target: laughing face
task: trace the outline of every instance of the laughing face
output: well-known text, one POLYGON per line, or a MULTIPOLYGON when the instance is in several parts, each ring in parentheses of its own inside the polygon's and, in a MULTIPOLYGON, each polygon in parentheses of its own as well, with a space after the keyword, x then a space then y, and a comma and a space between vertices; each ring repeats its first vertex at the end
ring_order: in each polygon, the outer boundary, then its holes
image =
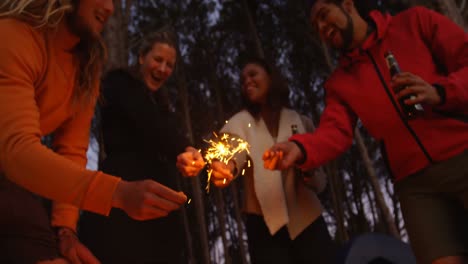
POLYGON ((248 63, 243 69, 241 75, 242 91, 246 97, 250 102, 254 104, 258 104, 262 105, 266 103, 267 99, 268 91, 270 86, 271 80, 269 75, 264 68, 257 64, 253 63, 248 63))
POLYGON ((175 48, 167 44, 163 43, 155 43, 150 51, 145 54, 140 55, 139 59, 140 69, 144 81, 149 90, 153 92, 157 91, 168 78, 169 78, 173 71, 176 61, 176 52, 175 48))
POLYGON ((318 0, 312 8, 310 17, 312 25, 320 35, 321 39, 325 41, 329 45, 334 48, 340 50, 348 50, 353 42, 353 33, 354 35, 353 21, 349 13, 341 6, 322 0, 318 0))
POLYGON ((79 0, 77 6, 75 10, 71 16, 69 22, 71 28, 74 33, 81 38, 98 38, 100 34, 104 28, 105 24, 110 16, 113 14, 114 8, 112 0, 79 0))

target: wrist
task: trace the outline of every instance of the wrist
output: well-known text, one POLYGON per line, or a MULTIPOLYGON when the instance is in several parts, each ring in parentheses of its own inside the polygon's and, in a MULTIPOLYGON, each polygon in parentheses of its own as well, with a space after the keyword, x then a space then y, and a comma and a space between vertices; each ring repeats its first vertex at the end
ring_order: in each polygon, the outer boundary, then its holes
POLYGON ((296 166, 297 165, 301 165, 305 163, 307 159, 306 152, 306 151, 303 145, 299 142, 295 140, 291 140, 291 142, 295 144, 299 149, 300 153, 298 160, 295 161, 296 166))
POLYGON ((72 229, 68 227, 62 226, 57 226, 59 227, 54 227, 55 231, 56 234, 59 239, 61 238, 68 237, 76 237, 77 239, 77 233, 72 229))
POLYGON ((124 193, 128 183, 127 181, 121 180, 117 185, 117 186, 113 194, 112 201, 112 207, 117 208, 122 208, 122 198, 124 195, 124 193))
POLYGON ((438 105, 442 105, 445 104, 446 98, 446 94, 445 87, 439 84, 436 83, 431 85, 436 89, 436 91, 440 98, 440 101, 438 105))

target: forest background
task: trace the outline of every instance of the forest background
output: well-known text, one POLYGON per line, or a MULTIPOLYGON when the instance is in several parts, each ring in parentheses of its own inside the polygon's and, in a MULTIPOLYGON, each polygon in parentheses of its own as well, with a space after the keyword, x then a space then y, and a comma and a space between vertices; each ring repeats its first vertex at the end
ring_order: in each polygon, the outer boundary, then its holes
MULTIPOLYGON (((313 33, 308 18, 305 0, 114 0, 115 12, 106 29, 104 35, 109 48, 109 59, 105 71, 135 64, 136 50, 142 37, 146 34, 164 27, 173 30, 178 36, 180 57, 174 74, 162 90, 171 98, 172 110, 177 113, 184 122, 184 129, 194 146, 201 146, 209 134, 220 129, 226 119, 240 109, 239 67, 243 58, 254 55, 263 57, 277 65, 289 83, 291 107, 312 119, 317 126, 324 105, 322 85, 335 66, 336 54, 326 48, 313 33)), ((337 242, 343 244, 362 233, 379 232, 407 241, 407 237, 398 202, 394 194, 391 177, 382 159, 378 144, 369 137, 362 125, 358 124, 353 145, 345 154, 325 167, 328 178, 327 188, 320 196, 325 209, 324 215, 330 231, 337 242)), ((205 192, 205 177, 201 176, 194 179, 179 178, 180 189, 188 193, 192 201, 191 206, 183 208, 183 221, 187 239, 186 246, 190 263, 249 263, 247 239, 240 209, 242 188, 240 179, 224 190, 212 188, 209 194, 205 192)), ((423 5, 442 13, 466 29, 468 24, 468 0, 368 0, 355 1, 364 17, 372 8, 395 14, 415 5, 423 5)), ((100 151, 99 114, 98 108, 93 124, 88 167, 96 168, 99 158, 106 154, 100 151)))

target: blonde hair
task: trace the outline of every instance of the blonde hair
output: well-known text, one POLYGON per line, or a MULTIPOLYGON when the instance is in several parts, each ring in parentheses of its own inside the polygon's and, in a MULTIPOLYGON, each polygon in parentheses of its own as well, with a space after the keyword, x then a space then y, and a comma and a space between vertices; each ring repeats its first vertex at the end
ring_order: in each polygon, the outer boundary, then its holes
MULTIPOLYGON (((41 28, 55 28, 64 19, 65 15, 73 12, 79 0, 2 0, 0 7, 0 18, 10 17, 24 21, 34 27, 41 28)), ((103 64, 106 58, 106 49, 103 41, 101 38, 93 40, 83 38, 73 51, 79 63, 76 73, 74 95, 74 103, 90 103, 94 101, 99 91, 99 85, 103 64)))
POLYGON ((0 6, 0 17, 12 17, 20 19, 29 23, 37 27, 48 26, 54 26, 60 22, 65 12, 71 11, 73 7, 70 0, 3 0, 3 2, 0 6))

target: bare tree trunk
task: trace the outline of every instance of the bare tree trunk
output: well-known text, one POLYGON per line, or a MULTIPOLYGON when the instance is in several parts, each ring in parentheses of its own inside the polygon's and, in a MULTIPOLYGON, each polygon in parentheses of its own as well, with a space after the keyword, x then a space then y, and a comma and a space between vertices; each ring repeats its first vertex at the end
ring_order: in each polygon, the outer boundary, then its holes
POLYGON ((441 12, 445 15, 450 18, 457 24, 465 30, 465 32, 467 31, 467 27, 465 21, 462 16, 462 10, 460 10, 455 1, 456 0, 437 0, 437 3, 439 7, 441 12))
POLYGON ((467 32, 467 26, 466 21, 468 18, 463 16, 464 12, 468 12, 468 10, 463 10, 466 4, 466 0, 461 0, 460 8, 457 4, 457 1, 453 0, 434 0, 430 1, 424 0, 408 0, 411 6, 422 5, 431 8, 443 14, 453 20, 457 24, 463 28, 467 32))
POLYGON ((390 179, 386 179, 385 182, 385 187, 392 200, 393 205, 394 219, 395 225, 399 233, 402 234, 401 230, 402 231, 400 219, 400 214, 399 205, 398 207, 399 202, 394 190, 391 193, 390 186, 391 184, 390 179))
MULTIPOLYGON (((200 229, 199 235, 200 233, 199 241, 201 245, 202 254, 202 258, 199 263, 208 264, 211 262, 209 252, 208 233, 206 225, 204 204, 202 192, 201 193, 202 188, 200 182, 199 177, 192 177, 193 202, 196 209, 196 214, 198 225, 200 229)), ((187 86, 183 72, 183 65, 182 61, 178 66, 178 74, 177 85, 179 92, 179 97, 182 103, 183 110, 185 123, 185 128, 189 136, 189 139, 192 145, 194 141, 189 105, 189 100, 187 90, 187 86)))
POLYGON ((216 212, 218 217, 219 225, 221 233, 221 237, 223 242, 224 255, 225 259, 224 259, 226 264, 231 264, 231 258, 229 252, 228 241, 226 236, 227 232, 226 225, 226 214, 224 201, 221 189, 215 187, 214 191, 216 204, 217 211, 216 212))
POLYGON ((370 210, 371 208, 372 219, 374 223, 377 223, 379 218, 378 213, 377 214, 376 209, 374 204, 374 200, 373 200, 371 195, 370 192, 371 191, 368 184, 366 184, 365 187, 365 193, 368 198, 369 202, 370 210))
POLYGON ((395 225, 394 219, 385 201, 381 186, 375 171, 371 160, 368 154, 368 152, 361 135, 357 126, 355 132, 355 137, 356 143, 369 176, 369 180, 373 189, 375 197, 376 202, 382 214, 383 219, 386 224, 390 234, 400 239, 400 235, 395 225))
MULTIPOLYGON (((248 31, 250 38, 254 45, 257 56, 264 58, 265 54, 259 38, 253 17, 252 13, 253 14, 254 10, 251 10, 248 5, 247 0, 242 0, 243 13, 246 14, 249 28, 248 31)), ((251 1, 253 0, 248 0, 251 1)))
POLYGON ((110 70, 121 67, 126 67, 128 64, 129 51, 128 46, 129 39, 128 32, 128 27, 130 12, 131 7, 133 3, 133 0, 127 0, 123 1, 114 1, 114 14, 109 19, 107 23, 106 29, 104 33, 104 38, 108 48, 108 60, 105 66, 105 72, 110 70))
MULTIPOLYGON (((192 242, 193 240, 192 234, 190 231, 190 227, 187 214, 187 210, 185 206, 184 205, 181 209, 181 215, 184 228, 185 234, 187 253, 190 263, 195 263, 195 260, 193 246, 192 242)), ((176 178, 176 182, 178 190, 183 190, 181 181, 183 176, 182 177, 179 173, 176 178)))
POLYGON ((344 209, 342 205, 343 197, 341 196, 341 192, 339 186, 339 181, 340 181, 336 164, 335 160, 326 166, 326 171, 329 178, 330 179, 329 183, 330 193, 331 191, 332 206, 335 213, 337 224, 336 229, 337 227, 335 238, 338 242, 343 243, 349 239, 348 233, 347 233, 345 225, 344 209))
MULTIPOLYGON (((127 28, 129 16, 129 12, 123 12, 122 1, 114 1, 114 15, 110 17, 103 34, 104 41, 107 47, 107 53, 108 57, 104 67, 104 72, 120 67, 127 66, 128 56, 128 39, 127 28)), ((106 155, 102 138, 102 131, 98 130, 96 134, 98 138, 99 148, 99 160, 104 160, 106 155)), ((126 0, 126 8, 130 9, 133 0, 126 0)))
MULTIPOLYGON (((216 187, 215 192, 215 199, 217 211, 216 210, 218 220, 220 225, 221 235, 223 243, 225 262, 229 264, 232 262, 229 252, 227 235, 226 220, 226 214, 225 205, 222 193, 220 189, 216 187)), ((224 110, 220 88, 218 80, 216 76, 216 72, 213 66, 214 64, 212 57, 207 56, 209 70, 210 74, 209 78, 210 82, 210 86, 213 87, 216 100, 217 111, 217 121, 221 123, 224 118, 224 110)), ((240 213, 239 211, 235 214, 240 213)))
MULTIPOLYGON (((340 182, 336 161, 332 161, 331 165, 327 166, 328 168, 327 174, 331 180, 329 184, 330 185, 332 202, 336 216, 337 224, 337 237, 339 242, 344 242, 350 239, 346 230, 345 221, 344 211, 343 207, 341 203, 342 199, 341 193, 339 190, 339 180, 340 182)), ((322 48, 325 58, 327 64, 330 72, 332 72, 333 68, 330 55, 326 45, 322 40, 322 48)))
POLYGON ((244 229, 243 220, 241 214, 241 208, 239 205, 239 199, 238 190, 239 186, 238 182, 233 182, 230 187, 230 190, 233 196, 233 201, 234 205, 235 215, 239 240, 240 253, 242 258, 242 264, 247 264, 247 254, 249 254, 244 242, 243 238, 244 234, 244 229))

